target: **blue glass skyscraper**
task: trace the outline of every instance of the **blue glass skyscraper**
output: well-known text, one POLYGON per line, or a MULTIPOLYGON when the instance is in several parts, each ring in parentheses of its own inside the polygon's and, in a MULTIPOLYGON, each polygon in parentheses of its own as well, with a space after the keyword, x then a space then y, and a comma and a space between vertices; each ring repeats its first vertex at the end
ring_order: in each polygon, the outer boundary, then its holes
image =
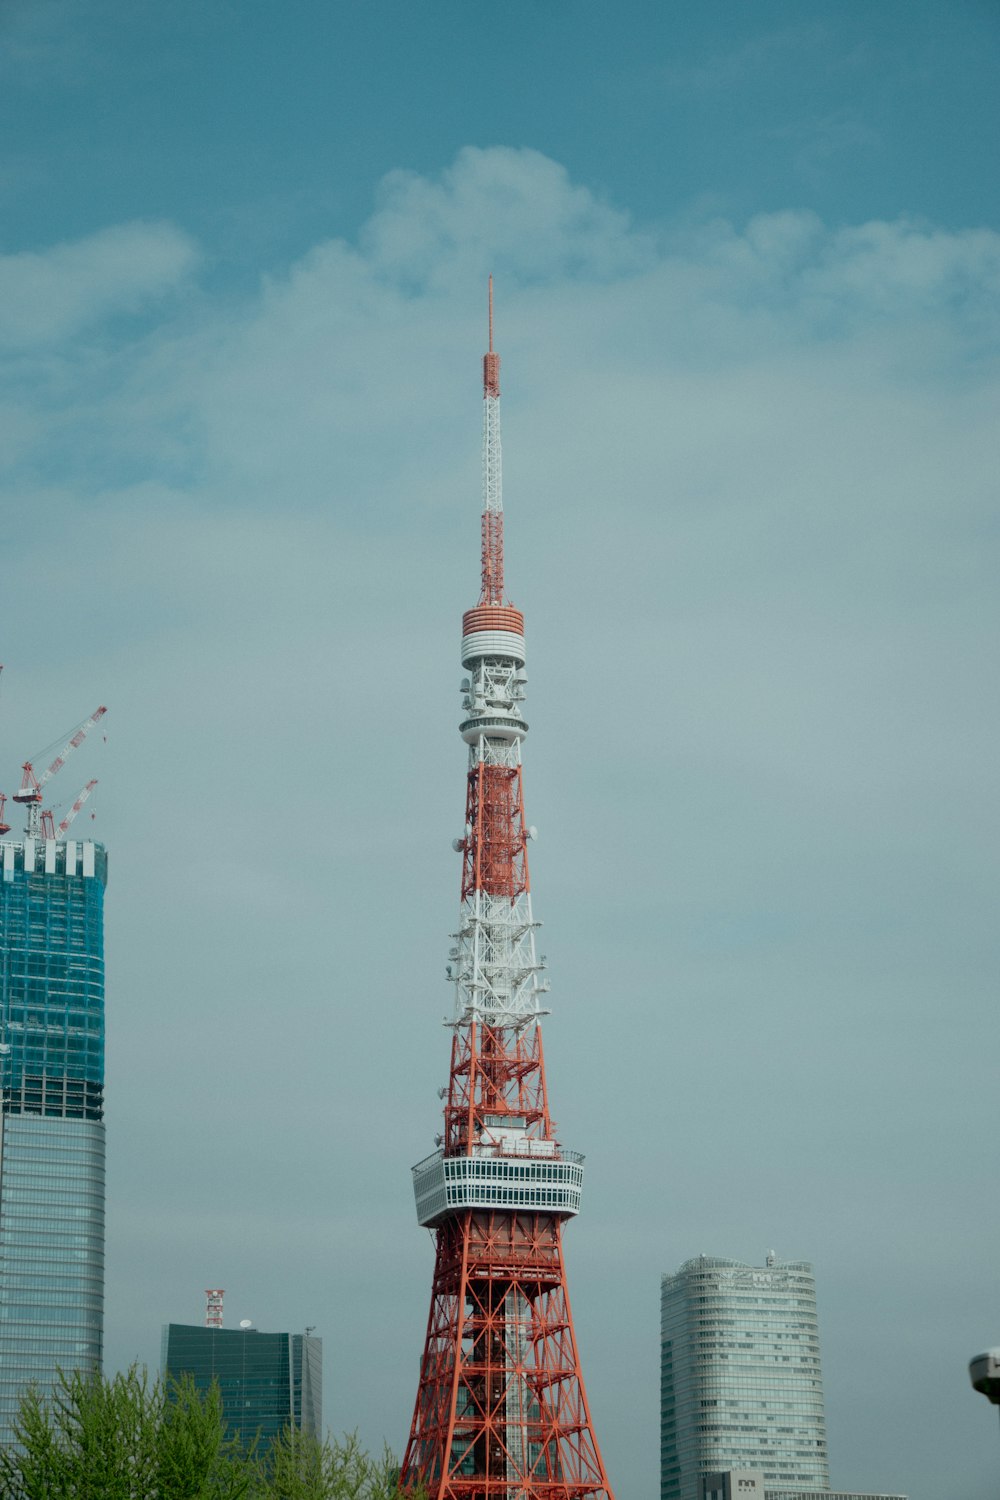
POLYGON ((105 1184, 103 907, 108 856, 100 843, 26 838, 0 842, 0 1078, 2 1082, 2 1118, 0 1122, 0 1444, 9 1440, 20 1397, 28 1383, 50 1388, 58 1370, 100 1370, 103 1335, 105 1184))

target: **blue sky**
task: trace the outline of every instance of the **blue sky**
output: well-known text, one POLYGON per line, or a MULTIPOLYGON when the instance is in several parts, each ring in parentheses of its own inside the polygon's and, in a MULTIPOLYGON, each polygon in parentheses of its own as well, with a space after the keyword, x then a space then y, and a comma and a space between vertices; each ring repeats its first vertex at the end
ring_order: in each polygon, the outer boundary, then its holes
POLYGON ((290 256, 322 235, 352 232, 368 213, 374 183, 397 167, 433 174, 464 144, 527 146, 558 159, 574 178, 648 222, 669 222, 711 204, 736 217, 793 206, 813 208, 834 224, 878 217, 923 216, 951 228, 996 221, 998 206, 995 89, 998 43, 995 5, 986 0, 958 0, 947 7, 904 0, 895 3, 633 4, 618 7, 568 0, 520 0, 487 14, 463 3, 376 3, 348 8, 294 0, 280 11, 269 3, 77 4, 8 0, 4 7, 4 192, 8 248, 32 248, 131 217, 177 219, 224 261, 258 268, 290 256))
POLYGON ((1000 16, 994 4, 508 5, 143 4, 0 4, 0 412, 4 449, 2 788, 28 754, 105 701, 109 741, 80 749, 60 798, 99 776, 89 827, 110 845, 108 1364, 157 1359, 159 1323, 200 1319, 203 1286, 227 1287, 227 1321, 319 1329, 326 1341, 327 1421, 400 1449, 408 1427, 430 1287, 431 1250, 414 1223, 408 1167, 431 1149, 446 1061, 444 958, 459 896, 451 843, 463 807, 456 630, 478 587, 479 425, 486 274, 495 272, 503 380, 509 589, 529 621, 527 785, 536 898, 554 991, 545 1040, 553 1105, 566 1144, 588 1154, 584 1215, 567 1233, 571 1292, 598 1435, 620 1500, 657 1492, 658 1275, 699 1251, 760 1261, 768 1249, 816 1263, 834 1483, 937 1500, 983 1500, 995 1490, 995 1421, 967 1386, 967 1358, 999 1339, 995 1162, 997 798, 997 74, 1000 16))

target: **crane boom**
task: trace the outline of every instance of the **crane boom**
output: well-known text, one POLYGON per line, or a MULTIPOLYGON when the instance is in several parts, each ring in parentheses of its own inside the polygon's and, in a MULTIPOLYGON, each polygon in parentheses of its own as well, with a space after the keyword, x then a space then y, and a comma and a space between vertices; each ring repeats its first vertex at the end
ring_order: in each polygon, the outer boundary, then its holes
MULTIPOLYGON (((90 717, 75 727, 56 757, 39 778, 35 776, 31 760, 23 763, 21 784, 17 792, 13 793, 13 801, 27 805, 28 822, 26 832, 28 836, 35 836, 39 833, 40 821, 39 809, 42 798, 41 788, 62 768, 68 755, 79 746, 90 731, 108 711, 106 706, 100 705, 90 717)), ((50 836, 48 820, 44 836, 50 836)))
POLYGON ((57 827, 55 835, 57 837, 65 835, 68 829, 90 795, 94 787, 98 784, 97 779, 91 779, 81 791, 64 818, 57 827))
POLYGON ((60 770, 65 763, 66 756, 80 744, 89 732, 108 711, 106 706, 99 706, 90 717, 81 723, 73 732, 55 759, 49 766, 39 779, 37 784, 39 788, 45 785, 50 778, 60 770))

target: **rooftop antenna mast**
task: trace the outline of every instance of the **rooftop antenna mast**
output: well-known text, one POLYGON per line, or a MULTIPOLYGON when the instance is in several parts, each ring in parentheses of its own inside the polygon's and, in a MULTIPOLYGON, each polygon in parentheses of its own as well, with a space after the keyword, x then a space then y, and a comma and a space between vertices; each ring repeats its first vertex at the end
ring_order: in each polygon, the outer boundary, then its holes
POLYGON ((210 1328, 221 1329, 223 1325, 223 1309, 224 1289, 206 1289, 206 1308, 205 1327, 210 1328))

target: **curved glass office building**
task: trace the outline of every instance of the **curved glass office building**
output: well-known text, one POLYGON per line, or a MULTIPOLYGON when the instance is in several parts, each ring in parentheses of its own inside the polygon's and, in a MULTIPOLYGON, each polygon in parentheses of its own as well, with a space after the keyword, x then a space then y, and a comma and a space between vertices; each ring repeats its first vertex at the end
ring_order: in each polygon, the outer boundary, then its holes
POLYGON ((798 1494, 828 1490, 829 1478, 814 1273, 807 1262, 784 1262, 769 1254, 763 1267, 704 1255, 685 1262, 676 1274, 661 1278, 661 1500, 700 1500, 700 1476, 720 1471, 749 1470, 762 1472, 767 1490, 785 1490, 798 1494))
POLYGON ((0 1128, 0 1444, 9 1441, 21 1394, 28 1383, 51 1387, 58 1370, 100 1370, 103 1335, 105 1185, 103 908, 108 856, 100 843, 27 839, 0 843, 0 1079, 3 1083, 0 1128))

